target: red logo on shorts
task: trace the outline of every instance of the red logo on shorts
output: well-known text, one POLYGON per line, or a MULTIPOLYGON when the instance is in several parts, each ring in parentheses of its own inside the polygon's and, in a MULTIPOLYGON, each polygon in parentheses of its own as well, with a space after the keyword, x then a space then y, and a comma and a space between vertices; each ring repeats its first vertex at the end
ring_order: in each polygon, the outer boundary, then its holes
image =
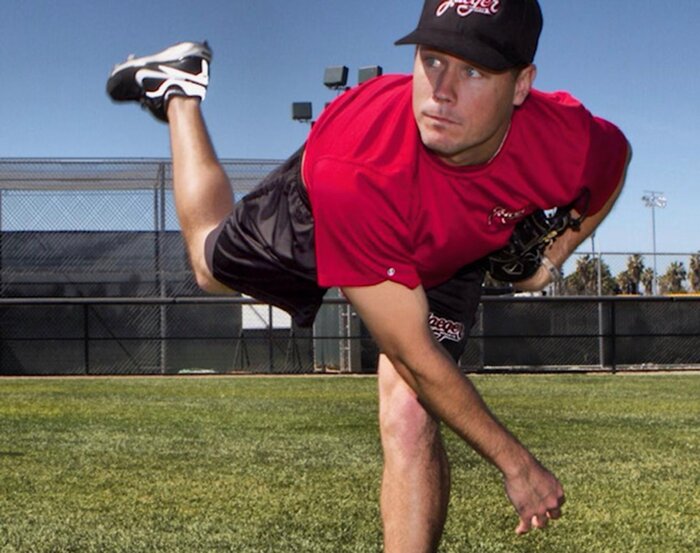
POLYGON ((429 325, 434 335, 439 342, 446 340, 457 342, 461 341, 464 336, 465 330, 465 326, 461 323, 437 316, 430 312, 429 319, 429 325))

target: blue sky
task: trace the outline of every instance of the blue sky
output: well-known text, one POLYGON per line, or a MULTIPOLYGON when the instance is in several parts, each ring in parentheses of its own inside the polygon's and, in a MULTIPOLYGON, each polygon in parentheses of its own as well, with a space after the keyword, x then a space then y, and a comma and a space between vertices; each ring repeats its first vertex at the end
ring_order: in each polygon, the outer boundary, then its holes
MULTIPOLYGON (((414 29, 423 0, 296 0, 292 2, 226 0, 2 0, 0 4, 1 98, 0 158, 55 157, 61 158, 168 157, 167 128, 134 106, 112 105, 103 90, 110 67, 130 53, 147 54, 179 41, 208 39, 214 51, 212 82, 204 110, 217 152, 223 158, 283 159, 303 141, 309 127, 291 120, 291 102, 312 100, 316 115, 334 95, 321 85, 325 66, 348 65, 352 84, 359 66, 380 64, 386 73, 410 71, 412 48, 392 46, 394 40, 414 29)), ((651 212, 640 199, 646 189, 663 191, 669 200, 666 209, 656 211, 657 251, 688 252, 700 250, 700 236, 696 230, 700 182, 700 72, 694 59, 700 47, 700 2, 693 0, 662 2, 655 0, 540 0, 546 20, 537 58, 539 73, 536 87, 545 90, 566 89, 582 100, 590 110, 618 124, 634 145, 635 157, 626 188, 614 212, 597 233, 596 246, 604 251, 652 251, 651 212)))

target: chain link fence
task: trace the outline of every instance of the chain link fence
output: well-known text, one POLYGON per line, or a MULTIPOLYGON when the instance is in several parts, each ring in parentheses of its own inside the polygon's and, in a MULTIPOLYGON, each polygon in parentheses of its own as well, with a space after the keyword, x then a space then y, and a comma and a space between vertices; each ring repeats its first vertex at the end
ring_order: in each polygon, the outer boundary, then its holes
MULTIPOLYGON (((277 327, 273 324, 264 329, 246 329, 240 324, 242 309, 254 305, 254 299, 229 298, 0 298, 0 375, 21 375, 184 374, 219 373, 296 374, 320 372, 374 372, 378 350, 344 299, 330 298, 322 310, 322 317, 331 315, 337 326, 328 329, 318 323, 313 330, 277 327)), ((625 370, 694 370, 700 366, 700 296, 631 298, 613 297, 484 297, 460 366, 467 372, 521 371, 532 372, 610 371, 625 370)))
MULTIPOLYGON (((169 160, 92 160, 0 159, 0 301, 5 300, 0 311, 1 366, 30 367, 33 372, 138 374, 204 370, 266 372, 310 372, 316 367, 348 370, 350 360, 341 307, 330 301, 319 316, 315 352, 311 354, 310 330, 295 328, 286 312, 239 297, 233 304, 215 304, 198 289, 190 270, 175 211, 172 189, 172 166, 169 160), (51 359, 44 369, 38 359, 51 359), (88 297, 86 302, 70 301, 88 297)), ((281 162, 272 160, 223 160, 236 200, 247 193, 281 162)))
MULTIPOLYGON (((171 164, 163 160, 62 161, 54 160, 0 160, 0 220, 2 272, 0 283, 0 297, 69 296, 150 296, 169 297, 199 295, 196 286, 190 274, 174 208, 171 164)), ((261 178, 279 164, 274 161, 226 161, 223 165, 231 181, 235 196, 240 197, 254 187, 261 178)))
MULTIPOLYGON (((209 298, 199 291, 192 276, 178 226, 172 194, 172 167, 168 160, 80 160, 0 159, 0 374, 152 374, 191 372, 257 372, 372 371, 377 351, 357 317, 335 291, 331 291, 312 331, 295 328, 286 313, 244 298, 209 298)), ((695 363, 694 326, 679 328, 679 321, 689 325, 688 304, 672 309, 664 302, 646 304, 635 311, 636 329, 618 340, 610 335, 610 317, 597 301, 528 303, 527 299, 494 300, 486 297, 468 349, 462 360, 463 368, 479 370, 485 367, 600 366, 695 363), (650 355, 621 357, 621 341, 655 343, 650 355), (651 334, 664 340, 645 340, 651 334)), ((680 262, 686 270, 682 286, 685 291, 694 290, 694 254, 577 254, 564 266, 565 282, 549 292, 550 299, 578 293, 571 281, 578 277, 584 293, 592 296, 629 292, 619 274, 630 270, 630 258, 637 255, 642 263, 635 290, 645 294, 642 275, 654 266, 658 285, 667 265, 680 262)), ((280 163, 266 160, 222 161, 237 200, 280 163)))

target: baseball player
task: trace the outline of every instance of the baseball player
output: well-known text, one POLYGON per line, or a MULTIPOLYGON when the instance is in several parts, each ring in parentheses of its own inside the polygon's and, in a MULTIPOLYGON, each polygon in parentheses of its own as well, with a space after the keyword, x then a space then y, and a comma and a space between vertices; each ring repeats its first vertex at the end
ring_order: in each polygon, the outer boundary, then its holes
POLYGON ((378 370, 381 436, 384 456, 381 502, 385 552, 435 552, 443 530, 450 490, 449 466, 438 428, 442 421, 502 473, 507 494, 518 515, 517 533, 543 527, 560 516, 565 494, 559 481, 494 417, 458 364, 479 301, 485 266, 480 260, 513 244, 511 237, 531 217, 556 206, 569 206, 575 225, 564 225, 557 240, 543 239, 525 269, 514 273, 522 290, 539 290, 551 283, 564 261, 608 214, 621 188, 631 152, 625 137, 614 125, 591 114, 569 93, 548 94, 531 88, 537 71, 533 63, 543 21, 537 0, 426 0, 417 28, 397 43, 415 45, 413 74, 380 76, 339 96, 320 116, 303 147, 235 206, 230 185, 210 142, 199 105, 206 93, 212 53, 207 44, 181 43, 149 57, 133 58, 115 67, 106 86, 114 101, 139 101, 161 120, 169 122, 176 208, 197 284, 213 293, 240 291, 288 310, 298 325, 311 325, 328 287, 341 287, 381 348, 378 370))

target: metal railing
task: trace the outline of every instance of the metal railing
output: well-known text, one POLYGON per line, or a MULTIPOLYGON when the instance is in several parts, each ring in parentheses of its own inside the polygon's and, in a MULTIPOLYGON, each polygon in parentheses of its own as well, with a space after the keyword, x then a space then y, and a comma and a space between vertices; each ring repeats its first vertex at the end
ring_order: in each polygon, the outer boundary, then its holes
MULTIPOLYGON (((139 374, 232 373, 297 374, 320 372, 373 372, 376 360, 376 347, 361 324, 346 324, 349 317, 359 323, 355 313, 347 314, 345 300, 329 298, 322 309, 336 309, 339 332, 329 332, 328 325, 311 329, 269 325, 251 329, 241 324, 241 310, 255 306, 269 311, 269 321, 273 321, 273 309, 252 299, 211 297, 203 298, 58 298, 0 299, 0 375, 43 374, 139 374), (355 352, 353 359, 337 365, 320 358, 319 351, 329 348, 337 353, 336 360, 346 358, 350 350, 355 352)), ((699 296, 676 297, 484 297, 461 366, 467 372, 518 371, 541 372, 694 369, 700 366, 700 321, 699 296)))

